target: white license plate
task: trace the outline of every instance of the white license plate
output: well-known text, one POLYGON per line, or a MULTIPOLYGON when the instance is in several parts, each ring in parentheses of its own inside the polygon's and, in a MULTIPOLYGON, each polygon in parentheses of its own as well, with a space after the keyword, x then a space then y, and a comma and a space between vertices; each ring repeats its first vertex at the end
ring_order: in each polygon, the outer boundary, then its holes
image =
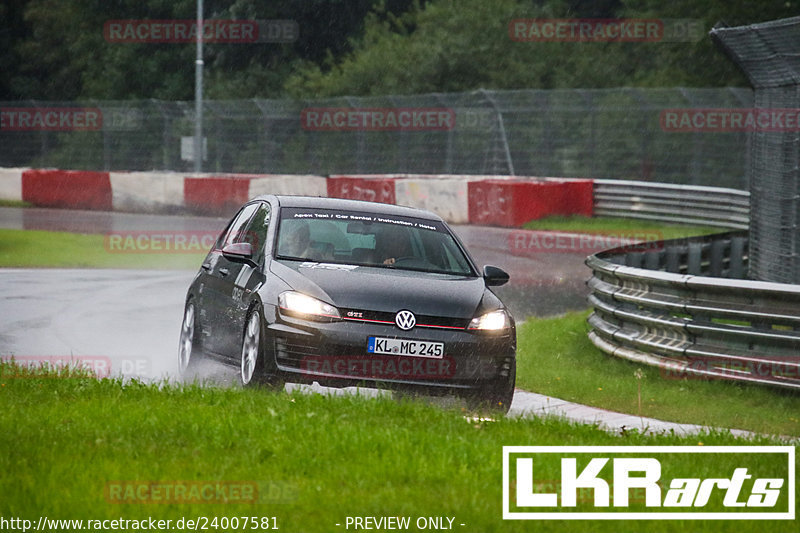
POLYGON ((437 342, 402 339, 397 339, 374 337, 369 337, 367 349, 368 353, 387 355, 393 355, 423 357, 434 358, 439 359, 443 358, 445 346, 443 342, 437 342))

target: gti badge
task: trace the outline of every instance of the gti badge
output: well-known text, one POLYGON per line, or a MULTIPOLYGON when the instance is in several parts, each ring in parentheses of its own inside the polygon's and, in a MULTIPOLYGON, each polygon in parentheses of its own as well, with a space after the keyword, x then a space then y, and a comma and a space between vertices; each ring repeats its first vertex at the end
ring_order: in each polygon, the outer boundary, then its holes
POLYGON ((413 328, 416 323, 416 319, 413 313, 407 310, 401 310, 396 314, 395 321, 396 325, 402 330, 409 330, 413 328))

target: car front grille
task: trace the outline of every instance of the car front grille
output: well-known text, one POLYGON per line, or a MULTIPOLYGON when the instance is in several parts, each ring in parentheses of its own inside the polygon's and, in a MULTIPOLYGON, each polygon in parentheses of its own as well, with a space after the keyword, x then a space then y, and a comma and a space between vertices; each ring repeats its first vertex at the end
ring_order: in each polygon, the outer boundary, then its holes
MULTIPOLYGON (((342 316, 343 320, 357 322, 366 322, 390 325, 394 326, 395 322, 396 313, 342 309, 342 316)), ((436 328, 460 330, 466 329, 471 319, 468 319, 422 315, 416 315, 416 327, 425 328, 436 328)))

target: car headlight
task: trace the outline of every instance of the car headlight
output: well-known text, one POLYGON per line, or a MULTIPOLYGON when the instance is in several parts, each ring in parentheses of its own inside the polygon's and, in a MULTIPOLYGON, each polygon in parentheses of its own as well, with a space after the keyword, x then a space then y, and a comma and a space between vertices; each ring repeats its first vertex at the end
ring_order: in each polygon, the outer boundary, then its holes
POLYGON ((481 316, 473 318, 470 323, 468 329, 488 331, 497 331, 506 329, 510 327, 510 320, 506 311, 501 309, 487 313, 481 316))
POLYGON ((337 308, 320 300, 298 292, 290 291, 279 294, 279 306, 281 310, 299 316, 310 318, 316 318, 337 319, 341 317, 337 308))

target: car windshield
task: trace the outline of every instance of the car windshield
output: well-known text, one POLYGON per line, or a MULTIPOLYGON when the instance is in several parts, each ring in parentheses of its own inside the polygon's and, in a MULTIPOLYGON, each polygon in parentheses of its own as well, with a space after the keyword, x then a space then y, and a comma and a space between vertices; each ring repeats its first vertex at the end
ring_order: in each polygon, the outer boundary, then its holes
POLYGON ((445 224, 435 220, 362 212, 301 208, 283 208, 281 213, 277 246, 277 259, 334 263, 471 276, 475 275, 474 269, 445 224))

